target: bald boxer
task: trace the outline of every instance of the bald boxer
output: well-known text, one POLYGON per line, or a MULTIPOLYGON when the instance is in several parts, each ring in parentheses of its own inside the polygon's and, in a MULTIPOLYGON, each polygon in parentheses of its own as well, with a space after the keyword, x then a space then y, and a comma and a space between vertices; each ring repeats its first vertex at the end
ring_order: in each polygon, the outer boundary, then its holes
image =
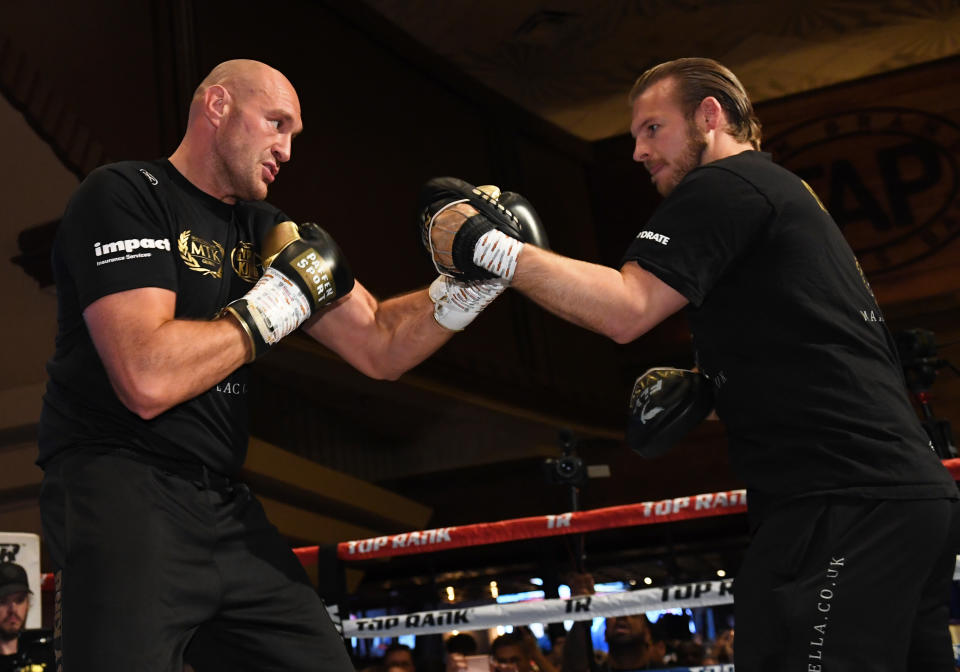
POLYGON ((235 477, 244 460, 249 436, 247 425, 248 364, 298 327, 369 377, 393 380, 428 356, 464 327, 504 288, 501 282, 462 283, 445 278, 434 287, 379 302, 354 276, 331 235, 317 225, 297 224, 263 199, 291 156, 293 139, 304 129, 297 92, 284 75, 259 61, 235 60, 219 64, 196 88, 183 141, 167 160, 120 162, 98 168, 85 179, 69 202, 57 235, 53 256, 59 306, 59 327, 40 424, 38 462, 45 470, 41 496, 44 540, 57 570, 60 666, 70 672, 105 669, 180 672, 188 644, 197 672, 213 669, 352 670, 344 645, 290 548, 265 518, 261 505, 235 477))
MULTIPOLYGON (((511 279, 513 287, 558 316, 623 343, 633 341, 679 310, 687 311, 700 370, 712 383, 717 413, 727 428, 731 464, 747 487, 753 541, 736 580, 737 672, 803 670, 812 672, 954 670, 948 624, 948 601, 958 537, 958 488, 940 462, 909 401, 896 348, 869 285, 840 230, 811 188, 760 151, 761 129, 744 88, 730 70, 710 59, 687 58, 660 64, 641 75, 630 94, 635 161, 643 163, 663 200, 648 222, 641 224, 618 269, 563 257, 517 239, 491 221, 482 230, 473 218, 469 243, 453 241, 453 254, 476 269, 511 279)), ((475 215, 465 204, 454 204, 437 219, 475 215)))

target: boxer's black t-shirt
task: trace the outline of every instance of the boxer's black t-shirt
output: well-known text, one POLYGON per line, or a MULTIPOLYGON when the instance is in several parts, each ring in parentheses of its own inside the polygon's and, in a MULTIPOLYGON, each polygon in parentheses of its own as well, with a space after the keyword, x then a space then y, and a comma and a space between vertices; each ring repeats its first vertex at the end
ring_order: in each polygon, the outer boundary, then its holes
POLYGON ((661 205, 627 250, 623 263, 634 261, 685 296, 700 367, 715 383, 717 413, 727 427, 731 465, 758 499, 836 491, 863 496, 904 498, 957 497, 957 487, 933 450, 908 397, 895 345, 857 260, 838 227, 809 187, 795 175, 773 163, 767 154, 750 151, 702 166, 690 172, 661 205))
POLYGON ((167 160, 122 162, 100 167, 86 178, 68 204, 54 243, 53 264, 58 296, 58 330, 55 353, 47 365, 49 379, 42 409, 39 439, 41 465, 61 451, 80 446, 119 446, 179 459, 198 460, 220 473, 233 473, 244 461, 248 439, 247 400, 247 367, 241 367, 211 389, 147 421, 128 410, 115 395, 83 320, 83 310, 102 296, 135 288, 158 287, 177 292, 175 318, 206 320, 216 316, 224 305, 248 292, 260 274, 258 250, 266 230, 288 217, 274 207, 258 201, 226 204, 195 188, 167 160))

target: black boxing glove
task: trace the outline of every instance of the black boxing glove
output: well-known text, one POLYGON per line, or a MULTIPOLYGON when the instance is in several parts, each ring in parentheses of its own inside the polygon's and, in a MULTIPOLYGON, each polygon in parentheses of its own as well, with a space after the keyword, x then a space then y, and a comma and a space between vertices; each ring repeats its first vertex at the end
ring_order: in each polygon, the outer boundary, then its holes
POLYGON ((251 361, 265 352, 273 345, 300 326, 314 311, 351 292, 354 285, 354 277, 339 248, 331 236, 315 223, 296 224, 290 220, 279 224, 269 231, 262 245, 264 272, 254 287, 242 297, 230 303, 221 311, 221 315, 228 314, 237 319, 250 340, 252 347, 251 361))
POLYGON ((714 405, 712 385, 704 375, 695 371, 665 367, 650 369, 637 378, 630 399, 629 418, 626 436, 628 444, 632 450, 646 457, 655 457, 665 453, 686 434, 709 415, 714 405))

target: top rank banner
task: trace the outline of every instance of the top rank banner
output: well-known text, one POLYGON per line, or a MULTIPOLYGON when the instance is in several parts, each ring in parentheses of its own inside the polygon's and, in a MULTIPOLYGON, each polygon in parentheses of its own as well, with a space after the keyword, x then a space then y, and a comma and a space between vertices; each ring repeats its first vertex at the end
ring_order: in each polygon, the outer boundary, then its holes
POLYGON ((344 637, 366 638, 434 634, 455 630, 479 630, 506 624, 517 625, 554 622, 590 620, 594 618, 622 616, 669 609, 701 607, 733 603, 733 579, 725 579, 618 593, 609 593, 575 597, 568 599, 552 599, 448 609, 345 620, 338 623, 344 637))
MULTIPOLYGON (((742 489, 715 493, 709 493, 584 511, 515 519, 488 523, 410 532, 339 543, 337 553, 340 560, 360 560, 423 553, 477 545, 508 542, 517 540, 588 532, 597 530, 666 522, 746 512, 746 491, 742 489)), ((299 549, 302 560, 310 561, 308 550, 315 551, 316 546, 309 549, 299 549)))

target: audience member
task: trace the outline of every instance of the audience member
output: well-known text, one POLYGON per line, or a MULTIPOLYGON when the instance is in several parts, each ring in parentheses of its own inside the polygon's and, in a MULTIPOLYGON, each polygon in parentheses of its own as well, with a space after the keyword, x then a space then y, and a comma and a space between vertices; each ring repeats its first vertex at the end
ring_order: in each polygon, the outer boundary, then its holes
POLYGON ((734 630, 731 628, 723 631, 717 636, 704 659, 704 664, 734 663, 734 630))
POLYGON ((467 669, 467 656, 476 655, 478 648, 476 640, 469 633, 459 633, 450 637, 445 641, 446 661, 445 666, 446 672, 465 672, 467 669))
POLYGON ((40 631, 25 631, 28 613, 31 606, 31 593, 25 569, 21 565, 10 562, 0 563, 0 672, 11 672, 53 670, 52 639, 40 631))
POLYGON ((702 642, 697 641, 690 639, 678 643, 675 652, 675 658, 673 662, 676 666, 685 667, 702 666, 705 662, 706 648, 702 642))
POLYGON ((556 628, 551 627, 548 634, 551 644, 551 648, 547 658, 556 669, 560 672, 562 669, 563 651, 567 636, 567 632, 562 627, 556 628))
POLYGON ((544 654, 531 632, 525 627, 517 627, 513 632, 507 633, 496 638, 491 645, 491 655, 490 666, 491 672, 557 672, 556 668, 550 662, 544 654))
MULTIPOLYGON (((587 647, 590 621, 579 621, 574 623, 569 632, 564 646, 563 665, 564 672, 624 672, 636 670, 663 668, 666 646, 663 637, 643 613, 631 615, 606 618, 604 638, 608 646, 608 653, 604 660, 592 668, 588 662, 587 647)), ((572 595, 588 595, 594 593, 593 577, 589 574, 573 574, 569 580, 572 595)))
POLYGON ((394 643, 389 645, 385 651, 383 658, 383 666, 387 672, 416 672, 412 649, 406 645, 398 643, 394 643))

